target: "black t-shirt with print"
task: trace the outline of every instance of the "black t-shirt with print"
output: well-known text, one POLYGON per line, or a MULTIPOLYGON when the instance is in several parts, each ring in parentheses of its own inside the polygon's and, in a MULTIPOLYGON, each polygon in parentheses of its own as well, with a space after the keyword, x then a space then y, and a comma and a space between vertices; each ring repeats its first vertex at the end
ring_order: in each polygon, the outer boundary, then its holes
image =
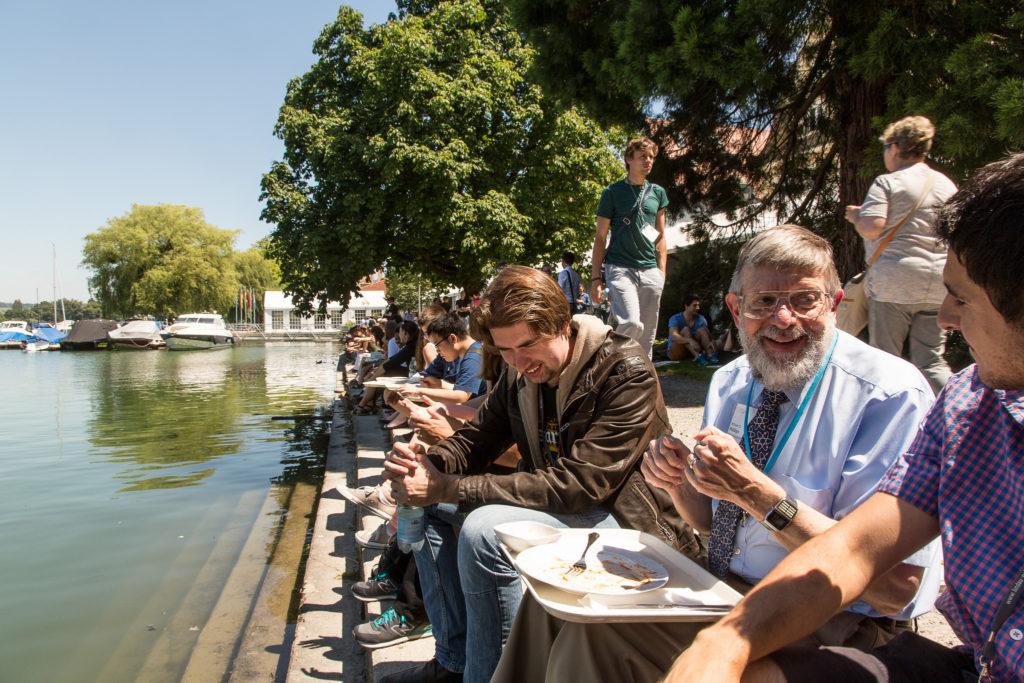
POLYGON ((551 464, 555 464, 560 456, 560 450, 558 438, 559 430, 559 423, 556 398, 557 388, 544 383, 539 387, 541 412, 540 418, 541 438, 541 449, 545 456, 551 464))

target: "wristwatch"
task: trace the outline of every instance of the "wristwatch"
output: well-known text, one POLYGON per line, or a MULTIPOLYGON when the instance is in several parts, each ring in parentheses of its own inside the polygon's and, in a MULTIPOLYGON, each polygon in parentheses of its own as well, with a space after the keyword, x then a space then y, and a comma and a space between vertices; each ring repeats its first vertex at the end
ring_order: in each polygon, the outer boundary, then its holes
POLYGON ((798 510, 796 501, 787 497, 779 501, 767 514, 761 524, 772 532, 781 532, 790 524, 796 515, 798 510))

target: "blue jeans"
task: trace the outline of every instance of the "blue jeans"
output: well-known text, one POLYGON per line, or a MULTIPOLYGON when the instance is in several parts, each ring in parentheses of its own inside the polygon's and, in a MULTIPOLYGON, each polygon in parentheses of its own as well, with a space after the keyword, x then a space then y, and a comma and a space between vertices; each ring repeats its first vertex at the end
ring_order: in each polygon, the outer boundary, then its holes
POLYGON ((580 514, 555 514, 507 505, 486 505, 463 516, 454 504, 445 503, 425 507, 425 543, 415 554, 425 607, 433 628, 436 658, 448 671, 463 672, 466 683, 488 682, 496 667, 522 598, 519 575, 500 550, 493 529, 498 524, 515 521, 535 521, 561 528, 618 528, 618 523, 609 513, 599 508, 580 514))

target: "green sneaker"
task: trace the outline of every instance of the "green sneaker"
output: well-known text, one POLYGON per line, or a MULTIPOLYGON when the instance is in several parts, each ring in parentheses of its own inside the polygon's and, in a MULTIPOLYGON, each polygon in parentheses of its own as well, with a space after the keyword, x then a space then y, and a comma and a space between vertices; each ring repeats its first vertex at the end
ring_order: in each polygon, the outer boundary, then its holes
POLYGON ((431 625, 426 620, 415 617, 411 611, 405 610, 399 611, 393 607, 384 612, 380 617, 366 623, 356 626, 353 630, 353 634, 360 645, 367 649, 376 649, 390 646, 432 635, 431 625))

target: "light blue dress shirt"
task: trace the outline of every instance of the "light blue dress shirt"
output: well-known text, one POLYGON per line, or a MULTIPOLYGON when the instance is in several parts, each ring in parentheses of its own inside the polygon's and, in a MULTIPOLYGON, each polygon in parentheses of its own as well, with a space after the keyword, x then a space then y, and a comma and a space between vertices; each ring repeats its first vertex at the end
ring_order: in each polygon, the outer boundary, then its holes
MULTIPOLYGON (((908 448, 934 399, 930 386, 917 369, 908 362, 874 348, 837 329, 839 339, 818 388, 768 476, 783 487, 790 497, 837 521, 871 496, 891 464, 908 448)), ((753 391, 748 420, 754 419, 764 387, 753 378, 746 356, 742 356, 714 373, 705 406, 704 421, 733 436, 742 445, 745 408, 752 381, 753 391)), ((756 583, 789 553, 759 521, 745 515, 737 534, 731 571, 751 583, 756 583)), ((906 563, 926 568, 915 600, 896 618, 906 619, 931 610, 941 581, 941 549, 936 540, 907 559, 906 563)), ((785 392, 790 400, 781 406, 776 441, 777 447, 809 388, 810 382, 785 392)), ((848 609, 872 616, 880 616, 864 603, 856 602, 848 609)))

